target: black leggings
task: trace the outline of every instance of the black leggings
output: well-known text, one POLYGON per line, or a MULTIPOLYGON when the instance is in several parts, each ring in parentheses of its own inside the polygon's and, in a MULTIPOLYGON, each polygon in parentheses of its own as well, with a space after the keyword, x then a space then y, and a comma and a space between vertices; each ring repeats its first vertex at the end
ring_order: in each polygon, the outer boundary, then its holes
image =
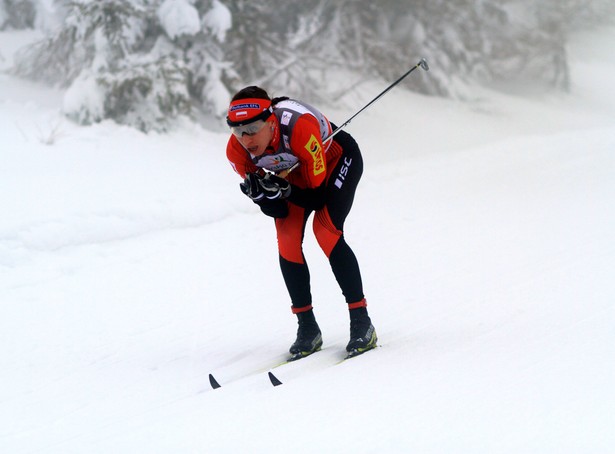
MULTIPOLYGON (((344 224, 353 204, 355 193, 363 171, 363 162, 359 148, 353 137, 344 131, 340 131, 333 140, 339 144, 343 151, 334 169, 330 172, 326 183, 325 204, 323 209, 316 211, 314 218, 314 231, 319 244, 329 259, 329 263, 347 303, 356 303, 364 299, 361 275, 357 259, 352 250, 345 240, 343 233, 344 224)), ((308 266, 304 259, 300 263, 288 260, 280 255, 280 266, 292 303, 293 309, 298 309, 311 307, 310 276, 308 266)), ((302 239, 311 210, 295 207, 291 210, 303 210, 302 239)))

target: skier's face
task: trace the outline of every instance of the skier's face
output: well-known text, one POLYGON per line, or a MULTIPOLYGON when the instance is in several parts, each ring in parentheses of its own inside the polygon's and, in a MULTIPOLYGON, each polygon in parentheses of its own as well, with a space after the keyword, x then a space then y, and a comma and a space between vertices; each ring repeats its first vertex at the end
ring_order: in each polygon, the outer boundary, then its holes
POLYGON ((240 136, 235 135, 241 144, 248 152, 254 156, 259 156, 263 154, 271 142, 273 137, 275 126, 272 121, 263 121, 262 126, 255 132, 248 134, 249 133, 244 133, 240 136))

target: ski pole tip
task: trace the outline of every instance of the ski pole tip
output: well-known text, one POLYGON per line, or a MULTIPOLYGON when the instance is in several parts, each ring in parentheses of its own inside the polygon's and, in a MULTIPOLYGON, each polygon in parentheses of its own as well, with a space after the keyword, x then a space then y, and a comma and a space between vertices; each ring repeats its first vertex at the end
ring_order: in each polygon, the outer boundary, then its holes
POLYGON ((422 58, 418 64, 420 67, 426 71, 429 71, 429 67, 426 59, 424 58, 422 58))

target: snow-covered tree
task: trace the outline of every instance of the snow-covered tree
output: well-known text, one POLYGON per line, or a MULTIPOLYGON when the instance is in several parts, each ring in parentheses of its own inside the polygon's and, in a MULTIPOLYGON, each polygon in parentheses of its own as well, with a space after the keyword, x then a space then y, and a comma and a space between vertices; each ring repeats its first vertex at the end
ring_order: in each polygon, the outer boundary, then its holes
POLYGON ((146 38, 148 30, 152 27, 151 6, 146 0, 108 0, 88 1, 80 0, 71 4, 63 27, 50 37, 28 48, 17 56, 15 71, 19 74, 68 88, 64 105, 66 115, 82 124, 87 124, 109 118, 147 130, 152 128, 163 129, 168 119, 190 112, 190 103, 186 88, 186 72, 183 63, 156 54, 146 38))
POLYGON ((35 2, 32 0, 0 0, 0 30, 11 29, 16 29, 33 28, 36 14, 35 2))
MULTIPOLYGON (((541 9, 526 0, 460 0, 453 2, 442 0, 414 0, 406 2, 387 2, 378 4, 378 10, 362 21, 359 12, 352 15, 353 21, 361 20, 357 26, 341 19, 340 24, 347 29, 341 35, 346 43, 355 43, 353 58, 364 63, 364 67, 390 80, 405 71, 418 57, 423 56, 430 60, 433 71, 428 74, 419 73, 404 83, 426 93, 445 94, 456 94, 464 81, 491 82, 495 80, 514 79, 519 77, 564 86, 567 74, 563 52, 565 40, 548 14, 539 14, 541 9), (370 20, 373 24, 370 39, 360 43, 351 30, 367 28, 370 20), (357 41, 362 46, 362 52, 356 48, 357 41), (552 28, 546 29, 547 23, 552 28)), ((341 45, 347 49, 353 49, 352 44, 341 45)), ((366 1, 364 5, 366 11, 371 3, 366 1)))
POLYGON ((410 89, 437 95, 461 95, 468 83, 498 84, 527 82, 564 89, 570 84, 565 47, 570 31, 586 27, 615 14, 613 0, 541 0, 379 0, 193 0, 0 0, 0 28, 39 27, 47 37, 16 55, 13 73, 67 88, 64 106, 67 115, 84 124, 108 118, 144 129, 165 129, 175 117, 186 115, 222 122, 231 94, 247 85, 260 84, 273 95, 290 95, 320 102, 334 99, 358 81, 376 77, 392 81, 425 56, 433 69, 428 73, 419 71, 403 83, 410 89), (347 84, 335 86, 340 74, 347 75, 347 84))
POLYGON ((190 72, 189 90, 195 102, 199 107, 199 111, 211 116, 218 117, 224 116, 230 99, 229 85, 228 81, 237 77, 237 73, 225 53, 223 47, 227 40, 229 32, 232 26, 232 13, 220 0, 201 0, 194 3, 200 15, 200 30, 189 42, 184 44, 184 57, 190 72))
POLYGON ((196 2, 192 0, 79 0, 69 5, 63 26, 49 37, 24 50, 16 58, 14 73, 67 88, 64 105, 66 115, 84 125, 108 118, 146 130, 153 129, 164 130, 175 117, 193 114, 195 104, 200 112, 221 116, 229 101, 229 93, 221 79, 233 73, 220 46, 231 23, 230 11, 217 0, 196 2))
POLYGON ((275 18, 280 16, 280 2, 273 0, 264 0, 256 2, 248 0, 239 0, 227 3, 232 16, 233 23, 226 40, 224 50, 234 69, 239 76, 239 80, 230 81, 235 91, 249 84, 265 84, 275 77, 281 69, 293 64, 295 57, 287 55, 293 52, 285 46, 284 35, 284 29, 274 25, 275 18))

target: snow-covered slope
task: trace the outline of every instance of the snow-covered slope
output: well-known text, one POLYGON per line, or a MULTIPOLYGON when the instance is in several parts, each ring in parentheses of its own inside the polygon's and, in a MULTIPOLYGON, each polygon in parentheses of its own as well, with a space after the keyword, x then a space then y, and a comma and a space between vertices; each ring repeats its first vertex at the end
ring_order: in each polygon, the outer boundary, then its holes
MULTIPOLYGON (((603 453, 615 451, 614 417, 615 399, 615 239, 615 66, 608 43, 615 39, 612 29, 579 37, 571 48, 573 93, 527 98, 476 90, 476 99, 469 103, 429 98, 394 90, 347 127, 362 146, 367 167, 345 232, 361 263, 370 310, 380 338, 379 349, 338 365, 348 336, 347 309, 324 258, 308 231, 305 248, 312 275, 315 306, 325 341, 323 352, 274 371, 285 384, 273 389, 265 372, 284 359, 296 329, 279 271, 273 226, 237 189, 238 180, 223 157, 227 136, 188 125, 169 135, 147 135, 109 123, 81 129, 59 115, 61 93, 0 75, 0 340, 0 453, 407 453, 495 452, 500 453, 603 453), (224 388, 211 390, 206 376, 213 372, 224 388)), ((330 117, 339 124, 371 97, 350 97, 330 117)), ((1 34, 2 54, 7 56, 10 35, 1 34)), ((363 90, 377 94, 383 87, 377 84, 363 90)))

